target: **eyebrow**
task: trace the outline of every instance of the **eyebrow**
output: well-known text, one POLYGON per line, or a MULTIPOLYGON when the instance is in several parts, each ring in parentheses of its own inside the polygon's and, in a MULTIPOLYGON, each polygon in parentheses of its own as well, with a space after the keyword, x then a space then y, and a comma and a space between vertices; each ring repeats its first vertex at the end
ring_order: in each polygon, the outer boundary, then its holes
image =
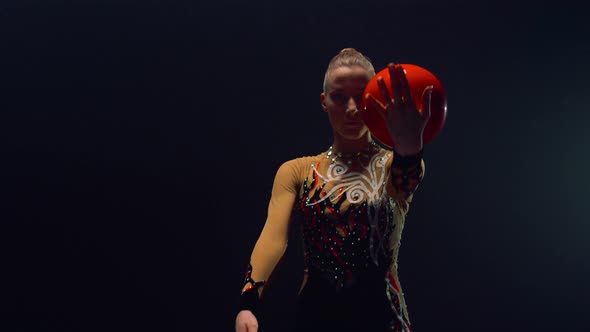
MULTIPOLYGON (((338 92, 340 93, 345 92, 345 89, 339 88, 331 88, 333 89, 329 92, 331 93, 338 92)), ((355 92, 362 93, 363 93, 365 89, 359 89, 355 92)))
MULTIPOLYGON (((346 88, 340 87, 335 87, 333 86, 331 87, 333 91, 342 91, 346 90, 346 88)), ((359 88, 354 90, 358 90, 360 91, 366 89, 364 88, 359 88)))

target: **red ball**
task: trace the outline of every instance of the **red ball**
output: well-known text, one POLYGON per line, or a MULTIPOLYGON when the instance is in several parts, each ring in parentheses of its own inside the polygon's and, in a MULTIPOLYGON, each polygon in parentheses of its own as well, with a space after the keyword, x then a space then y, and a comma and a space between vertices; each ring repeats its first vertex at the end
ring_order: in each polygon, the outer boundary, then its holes
MULTIPOLYGON (((431 114, 423 133, 423 144, 428 144, 437 136, 445 124, 447 113, 447 103, 446 94, 442 85, 438 78, 426 69, 416 65, 410 64, 401 64, 405 72, 416 108, 421 112, 422 104, 422 97, 423 91, 432 84, 433 88, 431 99, 431 114)), ((364 91, 361 108, 361 115, 364 121, 372 135, 376 140, 387 148, 392 149, 395 145, 388 132, 386 124, 384 120, 378 112, 366 99, 367 92, 385 105, 385 102, 376 79, 381 76, 391 96, 393 96, 389 69, 385 68, 376 74, 369 82, 364 91)))

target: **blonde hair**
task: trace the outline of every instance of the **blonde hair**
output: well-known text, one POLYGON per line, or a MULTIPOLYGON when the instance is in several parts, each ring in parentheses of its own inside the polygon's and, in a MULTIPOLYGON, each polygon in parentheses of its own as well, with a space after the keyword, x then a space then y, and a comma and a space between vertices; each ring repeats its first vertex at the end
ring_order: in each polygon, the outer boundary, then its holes
POLYGON ((375 70, 371 61, 368 57, 364 55, 360 52, 353 48, 343 48, 338 54, 333 57, 329 63, 324 77, 323 88, 324 93, 327 91, 329 74, 335 69, 343 66, 350 67, 355 66, 359 66, 363 68, 368 71, 370 78, 372 78, 375 74, 375 70))

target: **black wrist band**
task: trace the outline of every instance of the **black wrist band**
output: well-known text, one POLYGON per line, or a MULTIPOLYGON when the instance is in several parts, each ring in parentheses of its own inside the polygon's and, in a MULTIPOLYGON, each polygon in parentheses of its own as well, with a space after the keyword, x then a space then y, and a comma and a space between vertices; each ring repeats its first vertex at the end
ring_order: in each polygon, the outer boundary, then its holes
POLYGON ((257 288, 252 288, 242 292, 242 293, 240 297, 239 307, 239 311, 245 310, 249 310, 253 312, 255 316, 257 315, 257 311, 259 303, 259 296, 257 288))
POLYGON ((264 285, 265 281, 261 281, 257 282, 253 280, 251 276, 252 272, 252 265, 248 263, 248 267, 244 281, 242 289, 244 289, 241 294, 240 299, 239 307, 240 311, 245 310, 251 310, 256 316, 259 302, 259 298, 258 287, 264 285))
POLYGON ((423 149, 421 150, 416 154, 404 156, 400 155, 394 148, 394 152, 393 167, 406 168, 419 164, 420 164, 423 156, 423 149))

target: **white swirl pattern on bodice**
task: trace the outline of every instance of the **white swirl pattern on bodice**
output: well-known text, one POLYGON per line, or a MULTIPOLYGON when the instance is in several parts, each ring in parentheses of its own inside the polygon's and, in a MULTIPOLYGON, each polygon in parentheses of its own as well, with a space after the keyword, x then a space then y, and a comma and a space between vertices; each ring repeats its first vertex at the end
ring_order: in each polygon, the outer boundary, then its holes
POLYGON ((329 166, 326 175, 322 175, 318 170, 316 165, 312 165, 313 171, 324 183, 333 185, 324 196, 316 201, 307 203, 308 206, 316 205, 328 199, 333 200, 340 198, 342 195, 346 195, 346 200, 351 204, 357 205, 366 200, 368 208, 367 211, 367 216, 370 226, 370 251, 371 257, 375 264, 378 265, 377 252, 384 244, 385 239, 383 235, 378 232, 378 223, 380 210, 384 207, 385 213, 390 214, 395 206, 395 202, 387 197, 386 184, 389 177, 389 173, 386 168, 386 164, 390 156, 387 152, 381 152, 372 156, 367 166, 364 166, 362 172, 351 171, 348 165, 340 161, 336 161, 329 166), (375 235, 378 239, 378 245, 374 246, 374 239, 375 235))

